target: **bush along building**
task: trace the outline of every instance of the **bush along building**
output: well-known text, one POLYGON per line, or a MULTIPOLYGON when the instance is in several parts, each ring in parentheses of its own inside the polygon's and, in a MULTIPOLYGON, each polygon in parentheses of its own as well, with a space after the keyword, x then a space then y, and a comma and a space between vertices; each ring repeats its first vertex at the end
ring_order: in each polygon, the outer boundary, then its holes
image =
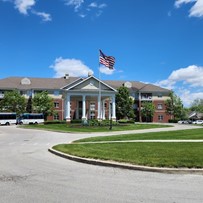
POLYGON ((116 120, 116 99, 117 89, 122 86, 124 86, 129 90, 130 96, 134 101, 133 107, 135 115, 135 121, 143 122, 147 121, 154 122, 168 122, 170 116, 165 111, 165 102, 169 97, 170 90, 153 85, 134 81, 129 82, 127 81, 100 80, 92 75, 90 73, 87 78, 71 77, 67 74, 61 78, 49 78, 15 77, 11 77, 0 79, 0 100, 3 98, 6 91, 17 90, 28 100, 34 97, 35 94, 43 91, 47 91, 49 95, 53 100, 55 114, 46 118, 49 120, 65 120, 68 122, 77 119, 87 120, 92 119, 102 120, 109 119, 116 120), (154 108, 154 114, 148 118, 142 114, 143 104, 147 102, 153 104, 154 108))

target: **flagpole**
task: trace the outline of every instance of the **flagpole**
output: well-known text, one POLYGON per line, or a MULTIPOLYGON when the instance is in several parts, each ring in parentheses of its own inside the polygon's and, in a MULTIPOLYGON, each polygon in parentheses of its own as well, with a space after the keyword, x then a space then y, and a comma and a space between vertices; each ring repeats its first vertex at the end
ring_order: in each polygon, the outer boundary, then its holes
POLYGON ((100 50, 99 53, 99 96, 98 101, 99 99, 98 106, 98 118, 100 122, 101 119, 101 84, 100 79, 101 81, 100 67, 100 50))
MULTIPOLYGON (((99 51, 99 91, 98 106, 98 113, 99 113, 98 117, 101 121, 101 84, 100 80, 101 82, 100 69, 100 64, 101 64, 109 68, 109 69, 113 69, 114 64, 115 62, 115 58, 112 56, 106 56, 100 49, 99 51)), ((112 120, 112 116, 111 114, 111 118, 112 120)), ((112 127, 111 125, 110 130, 112 127)), ((112 112, 111 113, 112 115, 112 112)))

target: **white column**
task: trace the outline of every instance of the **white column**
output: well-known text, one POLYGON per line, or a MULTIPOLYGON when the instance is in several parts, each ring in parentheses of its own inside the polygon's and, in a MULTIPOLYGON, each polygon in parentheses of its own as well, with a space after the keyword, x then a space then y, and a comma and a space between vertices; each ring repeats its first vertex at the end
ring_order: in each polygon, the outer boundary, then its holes
POLYGON ((83 95, 83 96, 82 100, 83 98, 82 103, 82 119, 86 120, 87 119, 86 116, 86 95, 83 95))
POLYGON ((115 120, 116 120, 116 109, 115 100, 115 96, 116 95, 112 96, 112 119, 115 120))
POLYGON ((66 121, 70 121, 70 95, 67 95, 66 100, 66 121))
POLYGON ((101 96, 99 94, 98 99, 98 112, 97 119, 100 120, 101 120, 101 96))

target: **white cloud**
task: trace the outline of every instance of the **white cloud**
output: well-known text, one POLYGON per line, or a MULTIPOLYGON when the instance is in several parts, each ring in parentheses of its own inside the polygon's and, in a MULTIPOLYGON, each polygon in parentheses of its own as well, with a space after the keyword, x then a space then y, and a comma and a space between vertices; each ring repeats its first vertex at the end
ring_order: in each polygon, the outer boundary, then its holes
POLYGON ((192 17, 203 17, 203 0, 176 0, 175 3, 175 7, 178 8, 181 6, 182 6, 182 4, 194 3, 195 1, 195 3, 192 7, 189 12, 189 16, 192 17))
POLYGON ((52 18, 50 14, 43 12, 32 11, 32 13, 40 17, 41 17, 44 22, 51 21, 52 21, 52 18))
POLYGON ((175 3, 175 7, 178 8, 183 4, 185 4, 197 1, 198 0, 176 0, 175 3))
POLYGON ((192 16, 197 17, 202 17, 203 15, 203 0, 198 0, 195 5, 191 8, 190 13, 191 18, 192 16))
POLYGON ((97 3, 95 2, 93 2, 89 4, 89 7, 96 8, 97 7, 97 3))
POLYGON ((180 97, 184 104, 184 106, 190 106, 195 99, 203 99, 203 92, 199 91, 201 92, 192 92, 191 90, 185 89, 180 89, 176 91, 179 97, 180 97))
POLYGON ((185 83, 190 84, 188 85, 196 87, 200 86, 203 87, 203 67, 198 66, 194 65, 192 65, 185 68, 182 68, 178 70, 173 71, 171 75, 169 76, 168 80, 172 82, 173 83, 175 83, 179 81, 183 81, 185 83))
POLYGON ((99 4, 95 1, 96 2, 91 2, 90 4, 86 4, 88 3, 84 0, 63 0, 65 1, 65 5, 70 6, 72 6, 73 7, 75 12, 77 13, 79 17, 83 18, 87 16, 88 15, 92 14, 97 17, 98 17, 103 13, 102 8, 103 10, 106 6, 107 8, 107 4, 103 3, 99 4))
POLYGON ((85 18, 86 16, 86 15, 81 13, 81 14, 78 15, 82 18, 85 18))
POLYGON ((13 3, 15 8, 22 14, 24 15, 28 15, 28 11, 31 11, 32 14, 36 15, 41 17, 44 22, 50 21, 52 20, 51 15, 45 12, 40 12, 36 11, 33 9, 32 9, 35 5, 36 4, 36 0, 0 0, 0 1, 13 3))
POLYGON ((73 6, 75 11, 76 12, 77 12, 84 2, 84 0, 66 0, 65 3, 65 5, 69 6, 73 6))
POLYGON ((104 3, 100 4, 97 4, 97 2, 93 2, 91 3, 90 3, 88 7, 94 8, 98 8, 101 9, 106 7, 108 5, 104 3))
POLYGON ((32 8, 35 4, 36 3, 35 0, 15 0, 14 3, 15 5, 15 9, 16 7, 19 11, 21 13, 25 15, 29 14, 28 13, 28 10, 32 8))
POLYGON ((101 66, 99 69, 101 73, 108 75, 112 75, 115 70, 116 69, 110 69, 104 66, 101 66))
POLYGON ((194 99, 203 98, 203 67, 194 65, 192 65, 185 68, 181 68, 172 72, 168 78, 164 80, 158 82, 155 84, 169 89, 173 89, 180 97, 185 105, 189 105, 194 99))
POLYGON ((56 57, 54 64, 49 67, 51 68, 56 72, 54 77, 61 77, 65 75, 66 74, 70 74, 68 75, 78 77, 82 76, 84 77, 88 76, 88 73, 91 72, 93 73, 93 71, 80 60, 74 59, 64 59, 61 57, 57 58, 56 57))

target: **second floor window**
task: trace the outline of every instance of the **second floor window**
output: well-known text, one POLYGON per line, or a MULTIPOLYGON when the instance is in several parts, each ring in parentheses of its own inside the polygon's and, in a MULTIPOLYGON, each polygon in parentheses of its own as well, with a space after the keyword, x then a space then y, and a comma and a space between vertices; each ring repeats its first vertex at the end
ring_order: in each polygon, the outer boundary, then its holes
POLYGON ((161 110, 162 108, 163 110, 163 105, 162 104, 158 104, 157 107, 157 109, 161 110))
POLYGON ((54 102, 54 106, 55 108, 59 108, 59 102, 54 102))

